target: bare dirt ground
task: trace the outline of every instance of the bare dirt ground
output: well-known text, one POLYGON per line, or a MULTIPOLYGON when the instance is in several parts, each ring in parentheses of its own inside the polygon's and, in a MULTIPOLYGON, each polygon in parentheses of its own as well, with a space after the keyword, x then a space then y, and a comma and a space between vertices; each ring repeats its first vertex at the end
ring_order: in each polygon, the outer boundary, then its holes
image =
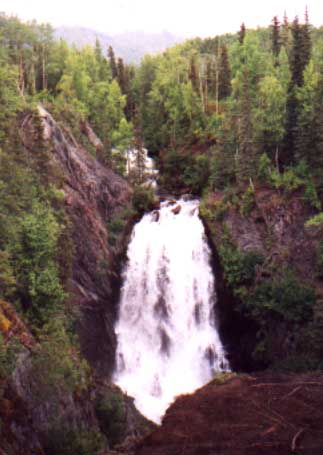
POLYGON ((282 374, 260 373, 253 375, 222 375, 191 395, 180 396, 167 412, 161 426, 140 442, 136 450, 136 455, 294 455, 323 455, 323 374, 290 375, 282 374))

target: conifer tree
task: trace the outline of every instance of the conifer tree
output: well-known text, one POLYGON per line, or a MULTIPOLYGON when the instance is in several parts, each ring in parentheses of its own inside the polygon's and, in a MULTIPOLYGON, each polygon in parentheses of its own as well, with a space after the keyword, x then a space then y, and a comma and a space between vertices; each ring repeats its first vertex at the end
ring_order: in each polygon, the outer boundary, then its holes
POLYGON ((118 75, 117 67, 116 63, 115 56, 112 46, 109 46, 108 51, 108 56, 109 58, 111 71, 112 75, 112 79, 116 79, 118 75))
POLYGON ((311 43, 309 27, 308 20, 307 16, 307 21, 304 25, 300 25, 298 17, 296 16, 293 22, 291 30, 292 32, 293 41, 290 64, 291 68, 291 74, 292 84, 295 86, 302 86, 304 81, 303 74, 305 68, 309 62, 311 53, 311 43))
POLYGON ((279 65, 278 64, 278 58, 280 51, 281 46, 280 29, 280 24, 278 19, 276 15, 272 20, 271 31, 272 51, 275 58, 275 66, 279 65))
POLYGON ((242 45, 244 42, 246 32, 246 28, 244 22, 241 25, 240 30, 238 34, 238 39, 240 44, 242 45))
POLYGON ((305 15, 305 23, 302 25, 301 30, 301 49, 302 59, 303 71, 308 64, 310 60, 311 56, 311 50, 312 46, 310 33, 310 29, 309 16, 307 7, 306 6, 305 15))
POLYGON ((323 97, 323 65, 322 65, 318 81, 316 93, 314 103, 314 109, 313 130, 315 133, 315 147, 309 150, 309 154, 308 161, 313 173, 314 181, 315 182, 319 198, 323 208, 323 171, 322 173, 323 165, 323 105, 322 101, 323 97))
POLYGON ((290 49, 290 45, 291 37, 290 27, 287 15, 285 10, 283 21, 281 27, 281 43, 285 48, 287 53, 289 54, 290 49))
POLYGON ((118 58, 117 69, 117 79, 122 93, 125 94, 126 92, 125 75, 125 71, 124 64, 122 58, 118 58))
POLYGON ((102 53, 102 49, 101 44, 98 38, 96 38, 94 52, 95 52, 95 56, 98 63, 101 63, 101 61, 103 57, 102 53))
POLYGON ((308 18, 307 12, 306 15, 306 22, 302 27, 300 24, 297 15, 294 20, 291 28, 293 40, 290 61, 291 80, 289 88, 286 109, 286 134, 284 142, 284 151, 283 158, 284 164, 290 164, 295 158, 295 151, 296 143, 300 141, 302 134, 299 128, 298 120, 299 104, 297 97, 297 89, 303 86, 304 82, 304 71, 310 60, 311 46, 308 18))
POLYGON ((124 68, 124 82, 126 99, 125 114, 126 117, 128 121, 132 120, 135 110, 135 100, 133 86, 133 81, 135 76, 135 72, 134 67, 130 65, 126 65, 124 68))
POLYGON ((136 167, 134 175, 134 179, 135 183, 139 185, 143 183, 145 178, 145 151, 143 146, 142 135, 142 130, 139 112, 137 110, 134 115, 134 134, 133 143, 134 149, 136 153, 136 167))
POLYGON ((189 76, 189 80, 191 81, 193 89, 198 93, 199 91, 199 79, 197 70, 196 65, 196 59, 192 56, 190 60, 189 76))
POLYGON ((226 45, 222 45, 220 53, 219 72, 219 98, 220 100, 227 97, 231 95, 231 70, 228 55, 227 49, 226 45))

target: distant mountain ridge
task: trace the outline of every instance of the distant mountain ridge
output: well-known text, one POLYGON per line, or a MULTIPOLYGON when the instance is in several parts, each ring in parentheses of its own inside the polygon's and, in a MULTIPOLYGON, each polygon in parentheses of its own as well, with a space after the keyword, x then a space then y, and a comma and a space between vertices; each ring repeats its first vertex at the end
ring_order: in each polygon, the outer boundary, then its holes
POLYGON ((184 41, 184 38, 178 37, 166 31, 159 33, 146 33, 142 31, 138 31, 126 32, 115 35, 111 35, 91 29, 83 27, 71 27, 63 26, 55 29, 54 34, 57 39, 62 38, 70 45, 74 44, 78 47, 82 47, 89 44, 94 46, 96 38, 98 38, 105 52, 111 44, 117 57, 122 57, 128 63, 139 63, 142 57, 147 53, 152 54, 163 51, 167 48, 172 46, 177 43, 184 41))

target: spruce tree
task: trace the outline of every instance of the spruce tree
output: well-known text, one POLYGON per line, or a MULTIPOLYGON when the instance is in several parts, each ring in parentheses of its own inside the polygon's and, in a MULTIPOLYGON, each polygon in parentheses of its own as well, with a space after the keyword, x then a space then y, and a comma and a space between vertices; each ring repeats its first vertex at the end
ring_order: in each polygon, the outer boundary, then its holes
POLYGON ((196 66, 196 61, 194 57, 191 57, 190 61, 189 76, 189 80, 191 81, 193 89, 198 93, 200 88, 199 85, 199 79, 196 66))
POLYGON ((275 66, 279 65, 278 64, 278 58, 280 51, 281 47, 280 28, 280 24, 278 19, 276 15, 272 20, 271 31, 272 51, 275 58, 275 66))
POLYGON ((305 68, 309 62, 311 54, 311 45, 310 32, 308 20, 307 16, 307 22, 303 25, 300 24, 297 15, 293 22, 291 30, 292 32, 293 42, 290 62, 291 76, 293 86, 302 86, 304 81, 303 74, 305 68))
POLYGON ((124 82, 126 99, 125 114, 126 117, 128 121, 132 120, 135 110, 135 99, 133 87, 133 81, 135 77, 135 72, 134 67, 130 65, 126 65, 124 68, 124 82))
POLYGON ((315 133, 315 147, 309 150, 309 154, 308 161, 311 169, 313 173, 314 180, 318 194, 320 200, 323 208, 323 171, 322 173, 323 165, 323 106, 322 102, 323 96, 323 65, 322 65, 318 82, 317 89, 314 102, 314 109, 313 130, 315 133))
POLYGON ((303 71, 308 64, 310 60, 311 56, 311 50, 312 46, 310 32, 310 27, 308 11, 307 7, 306 6, 305 15, 305 23, 302 25, 301 30, 301 59, 303 67, 303 71))
POLYGON ((117 79, 122 93, 124 94, 126 93, 125 80, 125 73, 124 64, 122 58, 118 58, 117 69, 117 79))
POLYGON ((112 46, 109 46, 108 51, 108 56, 109 58, 111 71, 112 75, 112 79, 116 79, 118 75, 117 67, 115 59, 115 55, 112 46))
POLYGON ((240 30, 238 34, 238 39, 240 44, 242 45, 244 42, 246 32, 246 28, 244 22, 241 25, 240 30))
POLYGON ((306 12, 306 23, 301 25, 297 16, 294 19, 291 30, 293 39, 290 60, 291 81, 289 86, 286 110, 286 134, 284 142, 283 164, 287 165, 291 163, 295 160, 296 145, 299 149, 304 147, 300 143, 304 142, 301 138, 303 135, 300 123, 298 119, 298 115, 300 108, 297 96, 297 89, 303 86, 304 82, 304 71, 310 60, 311 52, 311 44, 308 17, 306 12))
POLYGON ((283 22, 281 26, 281 43, 285 48, 287 53, 289 54, 290 50, 290 46, 291 36, 290 27, 289 23, 288 18, 285 11, 284 15, 283 22))
POLYGON ((226 45, 222 45, 220 53, 219 72, 219 98, 220 100, 227 97, 231 95, 231 70, 228 55, 227 49, 226 45))

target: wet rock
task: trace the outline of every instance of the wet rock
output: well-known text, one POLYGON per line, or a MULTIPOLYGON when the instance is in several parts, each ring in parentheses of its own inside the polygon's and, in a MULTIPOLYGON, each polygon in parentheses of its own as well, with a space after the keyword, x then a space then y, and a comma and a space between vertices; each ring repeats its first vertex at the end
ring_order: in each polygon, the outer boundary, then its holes
POLYGON ((171 210, 173 214, 177 215, 178 214, 179 214, 182 208, 181 205, 177 205, 176 207, 171 210))
POLYGON ((155 210, 152 214, 152 219, 154 222, 158 222, 160 217, 160 212, 157 210, 155 210))

